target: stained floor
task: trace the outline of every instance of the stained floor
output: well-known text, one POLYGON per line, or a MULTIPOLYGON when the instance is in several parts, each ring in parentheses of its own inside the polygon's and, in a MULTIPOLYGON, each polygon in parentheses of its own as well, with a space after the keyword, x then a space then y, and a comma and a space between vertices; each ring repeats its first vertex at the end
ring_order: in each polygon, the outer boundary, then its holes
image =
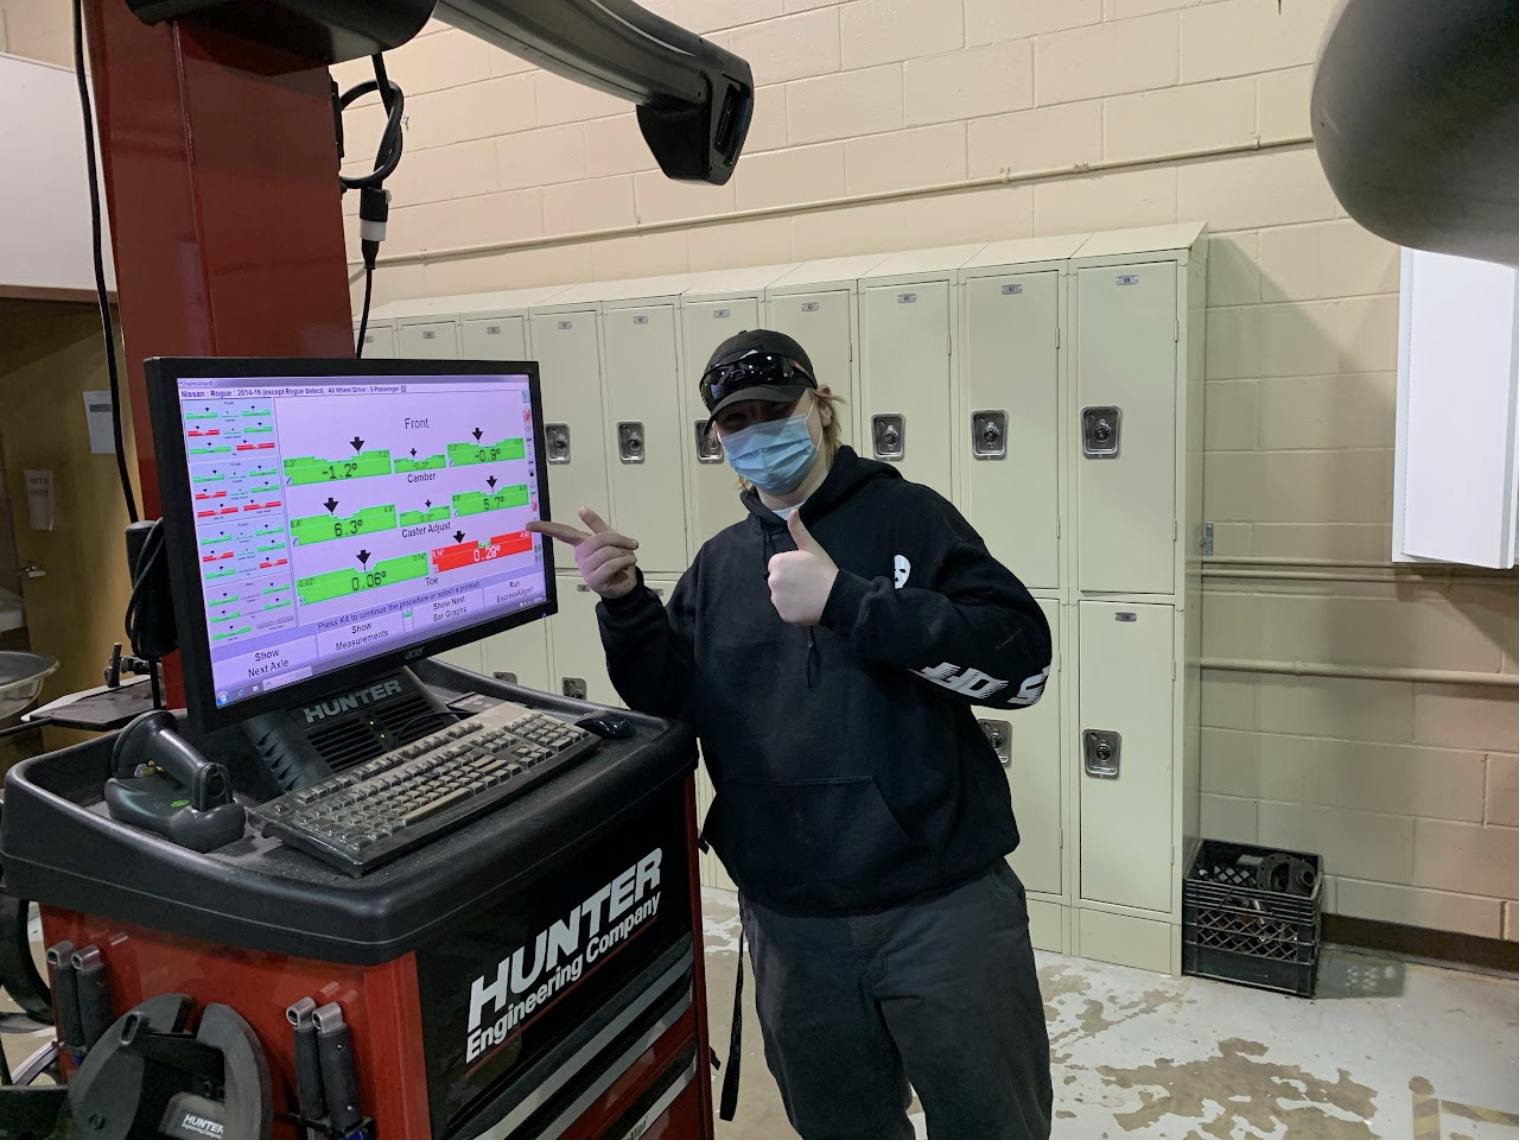
MULTIPOLYGON (((1036 954, 1051 1036, 1055 1100, 1054 1139, 1148 1138, 1485 1139, 1518 1137, 1518 985, 1516 981, 1326 949, 1313 1002, 1191 977, 1178 979, 1046 953, 1036 954)), ((751 990, 747 987, 740 1104, 734 1122, 719 1124, 719 1139, 794 1138, 762 1055, 751 990)), ((712 1041, 723 1055, 729 1042, 739 925, 734 895, 705 888, 705 942, 712 1041)), ((923 1114, 913 1114, 918 1132, 924 1136, 923 1114)))
MULTIPOLYGON (((1464 973, 1328 949, 1324 954, 1317 1000, 1307 1001, 1199 979, 1176 978, 1038 952, 1039 973, 1049 1021, 1056 1093, 1054 1139, 1160 1138, 1475 1139, 1518 1138, 1518 986, 1516 980, 1464 973)), ((719 1139, 795 1138, 763 1059, 751 988, 747 986, 741 1090, 736 1121, 719 1124, 719 1139)), ((739 929, 735 896, 718 890, 703 890, 711 1040, 723 1056, 729 1041, 739 929)), ((44 1033, 4 1037, 5 1052, 15 1066, 48 1038, 44 1033)), ((916 1128, 924 1136, 924 1116, 915 1113, 916 1128)))

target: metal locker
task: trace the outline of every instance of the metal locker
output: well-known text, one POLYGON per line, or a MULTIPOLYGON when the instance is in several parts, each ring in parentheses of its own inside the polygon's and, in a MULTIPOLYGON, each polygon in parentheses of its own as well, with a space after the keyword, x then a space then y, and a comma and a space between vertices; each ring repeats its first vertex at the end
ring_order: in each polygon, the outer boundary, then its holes
POLYGON ((1164 912, 1171 910, 1173 893, 1173 752, 1175 611, 1171 605, 1086 601, 1079 603, 1078 740, 1073 744, 1078 772, 1080 830, 1080 896, 1088 900, 1164 912))
MULTIPOLYGON (((391 324, 371 322, 366 326, 361 355, 363 359, 387 360, 396 358, 395 332, 391 324)), ((359 335, 360 323, 356 322, 354 328, 356 339, 359 335)))
POLYGON ((729 299, 705 299, 684 304, 686 378, 681 393, 684 432, 681 445, 688 455, 691 493, 690 502, 694 549, 729 525, 746 517, 739 499, 740 489, 735 473, 728 465, 716 434, 703 434, 709 414, 697 390, 704 366, 719 343, 736 333, 761 326, 760 303, 754 296, 729 299))
POLYGON ((460 357, 456 322, 452 319, 445 320, 399 323, 400 356, 405 359, 454 360, 460 357))
POLYGON ((460 324, 461 358, 468 360, 495 360, 520 361, 529 359, 525 318, 516 315, 503 317, 462 317, 460 324))
POLYGON ((646 572, 683 572, 690 563, 687 545, 681 442, 676 308, 671 304, 630 305, 626 307, 606 307, 602 319, 606 379, 606 427, 613 510, 620 531, 640 541, 639 560, 646 572))
MULTIPOLYGON (((549 632, 551 681, 548 691, 612 707, 622 707, 622 703, 607 674, 606 659, 595 611, 600 598, 574 573, 556 575, 559 612, 547 622, 549 632)), ((677 579, 647 575, 645 583, 664 604, 671 596, 677 579)))
POLYGON ((1177 425, 1176 402, 1178 264, 1166 263, 1088 267, 1078 271, 1076 291, 1075 387, 1078 422, 1070 425, 1076 451, 1078 506, 1078 583, 1080 590, 1165 595, 1175 590, 1177 425))
POLYGON ((865 408, 863 454, 897 465, 905 477, 951 497, 951 461, 949 431, 951 392, 951 285, 945 279, 869 286, 862 295, 862 393, 865 408))
MULTIPOLYGON (((551 686, 547 623, 539 621, 490 636, 480 643, 482 650, 482 673, 490 677, 511 675, 503 680, 544 692, 559 692, 559 686, 551 686)), ((566 584, 562 581, 556 584, 558 589, 564 590, 566 584)))
POLYGON ((851 289, 833 289, 810 293, 775 295, 768 300, 768 326, 793 337, 809 355, 818 383, 846 401, 840 426, 842 442, 854 445, 855 436, 853 420, 857 413, 853 365, 854 316, 851 289))
POLYGON ((603 705, 618 706, 622 704, 607 675, 605 657, 595 612, 599 599, 576 574, 557 575, 559 613, 548 620, 551 648, 552 677, 549 691, 603 705))
POLYGON ((1058 365, 1059 275, 1056 270, 971 278, 962 286, 965 318, 964 415, 958 446, 964 455, 963 509, 994 555, 1032 589, 1059 588, 1059 494, 1058 490, 1059 372, 1058 365))
POLYGON ((606 451, 603 445, 603 406, 597 313, 592 309, 532 314, 530 318, 531 357, 539 362, 546 437, 542 451, 549 480, 551 517, 579 527, 578 508, 590 507, 612 523, 614 514, 608 488, 606 451))
MULTIPOLYGON (((1028 891, 1057 895, 1062 892, 1062 782, 1060 678, 1055 670, 1048 681, 1042 698, 1027 709, 981 708, 974 712, 1005 767, 1021 842, 1009 859, 1028 891)), ((1055 663, 1059 647, 1060 607, 1056 600, 1037 600, 1051 628, 1055 663)))
POLYGON ((439 660, 460 668, 479 674, 483 672, 482 643, 478 641, 459 646, 435 656, 439 660))

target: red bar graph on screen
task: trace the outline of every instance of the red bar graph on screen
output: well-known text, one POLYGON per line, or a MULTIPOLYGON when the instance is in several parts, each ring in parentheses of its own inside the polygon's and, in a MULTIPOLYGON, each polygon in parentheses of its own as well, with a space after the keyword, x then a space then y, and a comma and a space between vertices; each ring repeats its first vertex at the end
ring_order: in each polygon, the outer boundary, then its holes
POLYGON ((487 544, 469 541, 430 550, 430 556, 435 572, 439 573, 486 562, 509 555, 520 554, 532 549, 532 535, 526 531, 493 537, 487 544))

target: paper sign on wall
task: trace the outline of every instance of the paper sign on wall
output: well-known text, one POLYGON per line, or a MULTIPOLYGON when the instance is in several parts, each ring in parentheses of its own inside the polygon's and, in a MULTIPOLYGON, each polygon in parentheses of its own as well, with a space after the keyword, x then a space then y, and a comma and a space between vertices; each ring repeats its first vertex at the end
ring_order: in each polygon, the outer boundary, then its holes
POLYGON ((25 470, 24 475, 26 484, 29 518, 31 530, 52 531, 54 522, 54 488, 53 479, 54 473, 50 470, 25 470))
POLYGON ((113 430, 114 408, 110 391, 84 391, 83 396, 86 412, 91 454, 114 454, 114 434, 113 430))

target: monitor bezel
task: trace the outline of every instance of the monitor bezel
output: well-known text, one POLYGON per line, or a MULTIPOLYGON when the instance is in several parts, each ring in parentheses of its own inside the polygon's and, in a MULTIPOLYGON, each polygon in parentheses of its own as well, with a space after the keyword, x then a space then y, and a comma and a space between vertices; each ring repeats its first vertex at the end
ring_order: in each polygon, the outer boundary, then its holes
POLYGON ((553 546, 547 537, 536 538, 543 555, 546 601, 514 613, 410 643, 273 690, 217 706, 210 661, 210 642, 202 612, 202 587, 192 555, 196 552, 194 512, 181 418, 178 384, 182 379, 245 379, 249 385, 288 383, 291 379, 432 376, 528 376, 537 468, 539 518, 551 519, 541 385, 536 361, 427 360, 307 358, 159 357, 145 360, 146 387, 174 607, 187 713, 194 727, 206 733, 240 723, 260 714, 304 704, 364 684, 408 664, 559 613, 553 546))

